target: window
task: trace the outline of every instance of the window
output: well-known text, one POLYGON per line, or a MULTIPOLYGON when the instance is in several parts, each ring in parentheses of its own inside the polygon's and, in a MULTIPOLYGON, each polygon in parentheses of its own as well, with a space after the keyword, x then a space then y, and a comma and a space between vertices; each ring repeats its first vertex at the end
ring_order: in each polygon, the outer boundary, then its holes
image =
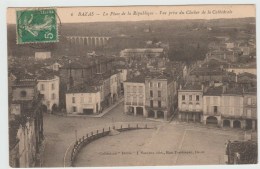
POLYGON ((21 91, 20 96, 22 97, 26 97, 27 93, 26 91, 21 91))
POLYGON ((77 112, 77 110, 76 106, 73 106, 72 109, 73 112, 77 112))
POLYGON ((192 111, 193 105, 191 104, 190 103, 188 107, 189 111, 192 111))
POLYGON ((143 87, 141 86, 139 86, 139 93, 142 93, 143 91, 143 87))
POLYGON ((129 86, 129 92, 132 92, 132 86, 129 86))
POLYGON ((129 96, 127 96, 126 100, 126 104, 130 105, 131 103, 131 97, 129 96))
POLYGON ((189 95, 189 101, 193 100, 192 99, 192 95, 189 95))
POLYGON ((150 83, 150 87, 153 87, 153 83, 151 81, 150 83))
POLYGON ((128 85, 125 87, 127 88, 127 92, 130 92, 130 86, 128 85))
POLYGON ((182 95, 182 100, 185 100, 185 95, 182 95))
POLYGON ((81 103, 84 103, 84 97, 81 97, 80 101, 81 99, 81 103))
POLYGON ((161 108, 161 101, 158 101, 158 107, 161 108))
POLYGON ((153 92, 154 91, 150 90, 150 97, 153 97, 153 92))
POLYGON ((75 97, 72 97, 72 103, 75 103, 75 97))
POLYGON ((45 88, 43 87, 45 87, 44 84, 41 84, 41 89, 39 90, 44 91, 45 88))
POLYGON ((196 101, 199 101, 199 95, 196 95, 196 101))
POLYGON ((158 97, 161 97, 161 91, 158 91, 158 97))
POLYGON ((247 114, 246 114, 248 118, 251 118, 252 112, 251 114, 251 109, 247 109, 247 114))
POLYGON ((53 82, 52 84, 52 90, 56 89, 55 88, 55 84, 53 82))
POLYGON ((92 103, 92 96, 90 96, 89 99, 89 103, 92 103))
POLYGON ((200 110, 200 106, 199 103, 196 103, 196 111, 199 111, 200 110))
POLYGON ((250 105, 252 104, 252 99, 250 98, 247 99, 247 104, 250 105))
POLYGON ((162 83, 158 82, 158 88, 161 88, 161 84, 162 83))
POLYGON ((55 98, 55 94, 53 92, 52 96, 52 100, 56 99, 55 98))
POLYGON ((150 100, 150 106, 152 109, 153 105, 153 100, 150 100))
POLYGON ((137 93, 136 92, 137 87, 135 86, 133 86, 133 93, 137 93))
MULTIPOLYGON (((218 103, 218 97, 213 97, 213 101, 215 105, 216 104, 218 103)), ((232 96, 231 99, 233 98, 232 96)))
POLYGON ((133 105, 137 105, 137 96, 135 94, 133 97, 133 105))
POLYGON ((214 113, 217 113, 218 111, 218 110, 217 106, 214 106, 214 113))

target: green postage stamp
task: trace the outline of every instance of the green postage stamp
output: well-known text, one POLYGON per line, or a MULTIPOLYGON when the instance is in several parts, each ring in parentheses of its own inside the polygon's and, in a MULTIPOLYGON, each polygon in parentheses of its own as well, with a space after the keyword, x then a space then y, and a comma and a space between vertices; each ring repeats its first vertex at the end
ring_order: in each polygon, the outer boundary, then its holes
POLYGON ((22 10, 16 11, 17 34, 17 44, 36 43, 58 42, 58 31, 56 14, 56 10, 54 9, 35 9, 33 10, 22 10))

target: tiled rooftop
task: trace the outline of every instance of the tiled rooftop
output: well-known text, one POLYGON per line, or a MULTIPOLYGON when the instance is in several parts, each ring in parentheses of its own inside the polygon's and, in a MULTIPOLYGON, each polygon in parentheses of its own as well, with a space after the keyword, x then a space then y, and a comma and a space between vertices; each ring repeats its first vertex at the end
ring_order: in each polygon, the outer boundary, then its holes
POLYGON ((236 95, 242 95, 243 93, 243 88, 239 87, 235 87, 237 88, 227 88, 225 92, 222 94, 226 94, 229 95, 227 94, 236 95))
POLYGON ((124 82, 137 83, 145 83, 145 77, 142 73, 141 75, 139 75, 130 79, 129 79, 124 82))
POLYGON ((189 84, 191 83, 187 84, 186 85, 182 87, 183 88, 179 90, 202 90, 202 86, 197 84, 189 84))
POLYGON ((79 60, 72 60, 71 63, 68 62, 64 64, 65 65, 60 68, 63 69, 70 69, 68 68, 75 69, 81 69, 90 67, 90 66, 95 64, 96 63, 101 63, 109 61, 111 61, 114 59, 110 58, 104 56, 104 57, 99 56, 101 57, 91 58, 81 57, 77 59, 79 60))
POLYGON ((222 75, 226 74, 226 72, 222 70, 217 68, 215 69, 213 69, 209 67, 200 67, 202 68, 197 68, 190 73, 192 75, 205 75, 203 76, 208 75, 222 75))
POLYGON ((91 86, 89 86, 85 84, 86 85, 81 85, 75 86, 69 89, 67 93, 97 93, 98 91, 99 90, 95 87, 91 86))
POLYGON ((206 92, 205 91, 204 95, 213 96, 220 96, 222 94, 223 90, 223 86, 219 86, 217 87, 212 87, 208 88, 206 92))
POLYGON ((55 78, 56 75, 57 77, 57 73, 53 71, 47 70, 44 70, 40 71, 38 76, 37 79, 40 80, 50 80, 55 78))

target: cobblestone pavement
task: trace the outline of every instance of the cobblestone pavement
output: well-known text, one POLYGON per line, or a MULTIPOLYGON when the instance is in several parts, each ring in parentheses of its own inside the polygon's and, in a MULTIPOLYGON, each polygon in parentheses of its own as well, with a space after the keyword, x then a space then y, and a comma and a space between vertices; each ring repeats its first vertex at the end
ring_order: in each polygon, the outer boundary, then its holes
POLYGON ((47 114, 44 115, 44 127, 45 143, 45 147, 43 163, 43 167, 63 167, 63 158, 67 148, 71 143, 76 140, 76 134, 78 138, 89 132, 96 130, 96 128, 101 127, 118 122, 151 122, 140 116, 136 116, 136 117, 124 114, 123 113, 123 103, 121 103, 113 109, 102 117, 101 118, 81 117, 70 117, 47 114))

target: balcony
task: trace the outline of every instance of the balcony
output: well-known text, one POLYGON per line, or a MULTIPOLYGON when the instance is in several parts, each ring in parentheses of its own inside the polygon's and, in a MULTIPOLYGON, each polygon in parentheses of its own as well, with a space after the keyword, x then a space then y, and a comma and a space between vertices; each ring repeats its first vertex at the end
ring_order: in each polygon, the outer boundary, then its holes
POLYGON ((221 112, 204 112, 204 115, 215 116, 220 116, 221 114, 221 112))
POLYGON ((144 106, 144 104, 142 103, 138 103, 138 106, 144 106))
POLYGON ((132 105, 137 106, 137 102, 133 102, 132 105))

